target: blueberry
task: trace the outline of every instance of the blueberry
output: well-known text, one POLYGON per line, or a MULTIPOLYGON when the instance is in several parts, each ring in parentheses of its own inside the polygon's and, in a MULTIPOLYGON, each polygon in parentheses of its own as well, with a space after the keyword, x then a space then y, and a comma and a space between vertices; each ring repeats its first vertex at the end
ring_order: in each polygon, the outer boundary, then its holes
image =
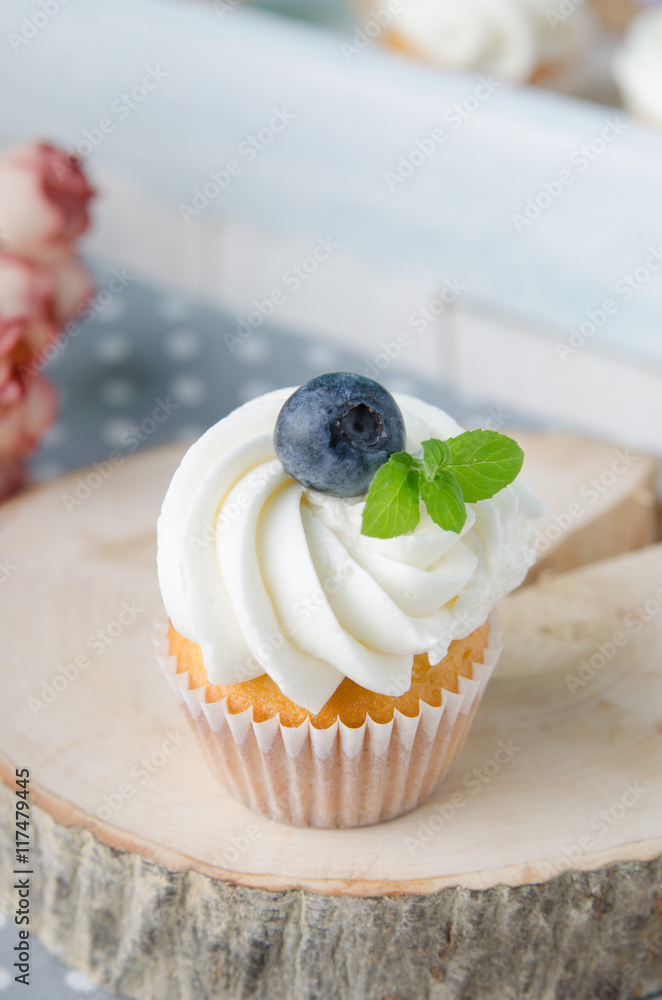
POLYGON ((321 375, 307 382, 288 398, 279 413, 274 432, 274 443, 276 454, 287 473, 307 488, 340 497, 356 496, 367 491, 377 470, 396 452, 404 450, 406 441, 404 421, 399 407, 388 391, 371 379, 352 373, 339 372, 321 375))

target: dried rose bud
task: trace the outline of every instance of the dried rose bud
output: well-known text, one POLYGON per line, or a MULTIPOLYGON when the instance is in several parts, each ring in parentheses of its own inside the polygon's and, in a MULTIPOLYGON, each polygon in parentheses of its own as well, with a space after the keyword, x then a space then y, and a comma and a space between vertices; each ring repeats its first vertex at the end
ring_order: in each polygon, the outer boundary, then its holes
POLYGON ((93 291, 89 277, 74 255, 64 249, 40 263, 13 255, 0 253, 0 410, 15 404, 22 396, 25 386, 43 367, 48 359, 48 348, 63 323, 82 307, 93 291))
POLYGON ((86 228, 89 221, 87 205, 94 192, 80 169, 78 159, 65 153, 46 143, 33 143, 9 151, 0 157, 0 248, 8 252, 37 256, 56 244, 68 244, 86 228))
POLYGON ((49 380, 37 375, 28 385, 22 399, 15 405, 0 412, 0 459, 20 458, 33 451, 40 438, 53 421, 57 411, 57 394, 49 380))

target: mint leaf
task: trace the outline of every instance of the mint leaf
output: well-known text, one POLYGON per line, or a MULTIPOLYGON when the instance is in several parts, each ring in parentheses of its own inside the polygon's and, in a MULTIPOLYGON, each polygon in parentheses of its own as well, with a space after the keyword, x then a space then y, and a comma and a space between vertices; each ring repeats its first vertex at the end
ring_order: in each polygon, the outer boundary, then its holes
POLYGON ((420 519, 419 494, 419 473, 412 456, 406 452, 399 452, 392 455, 387 463, 378 470, 369 489, 362 517, 362 533, 371 537, 390 538, 412 531, 417 525, 420 519))
POLYGON ((447 442, 436 439, 431 439, 421 443, 424 455, 423 460, 426 474, 429 479, 433 478, 438 469, 448 465, 451 458, 451 452, 447 442))
POLYGON ((473 430, 447 440, 451 455, 449 467, 461 487, 465 502, 471 503, 490 498, 513 481, 521 470, 524 456, 522 450, 516 441, 499 432, 487 430, 473 430))
POLYGON ((434 522, 444 529, 460 533, 466 521, 467 515, 462 489, 451 472, 439 469, 432 480, 422 479, 420 485, 420 493, 429 514, 434 522))
POLYGON ((490 498, 515 480, 522 467, 524 455, 516 441, 499 432, 481 429, 466 432, 444 441, 432 438, 422 443, 423 459, 415 458, 406 452, 397 452, 378 470, 369 489, 362 518, 362 533, 373 537, 390 538, 412 531, 420 520, 419 493, 433 521, 444 529, 460 533, 467 519, 466 504, 490 498))

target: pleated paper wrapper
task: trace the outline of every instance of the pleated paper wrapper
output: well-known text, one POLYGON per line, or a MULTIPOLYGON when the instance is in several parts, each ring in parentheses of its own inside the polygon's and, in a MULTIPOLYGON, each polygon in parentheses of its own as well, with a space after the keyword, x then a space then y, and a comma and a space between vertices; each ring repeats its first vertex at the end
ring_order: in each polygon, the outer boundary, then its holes
POLYGON ((246 806, 275 820, 299 826, 342 828, 375 824, 400 816, 424 803, 438 787, 460 751, 485 688, 502 650, 502 632, 495 611, 490 614, 488 643, 479 662, 473 662, 472 679, 458 677, 458 694, 442 689, 441 705, 435 708, 420 700, 418 716, 408 717, 395 710, 393 720, 385 725, 368 718, 360 728, 350 728, 338 720, 328 729, 315 729, 307 719, 296 728, 282 726, 278 717, 255 723, 252 708, 237 714, 229 713, 226 700, 206 703, 204 686, 190 689, 188 672, 177 673, 177 659, 169 654, 168 619, 156 622, 153 641, 158 662, 178 701, 190 717, 213 768, 228 791, 246 806))

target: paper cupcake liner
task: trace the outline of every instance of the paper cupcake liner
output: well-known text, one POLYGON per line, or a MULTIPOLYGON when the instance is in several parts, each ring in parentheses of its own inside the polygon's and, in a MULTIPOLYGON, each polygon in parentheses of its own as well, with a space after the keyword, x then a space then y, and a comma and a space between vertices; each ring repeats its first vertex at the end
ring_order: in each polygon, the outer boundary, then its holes
POLYGON ((489 617, 489 637, 480 662, 473 662, 472 679, 458 677, 458 694, 442 688, 441 704, 437 708, 419 700, 419 715, 408 718, 396 709, 391 723, 375 723, 369 716, 360 728, 351 728, 338 720, 328 729, 316 729, 307 718, 299 727, 283 727, 278 716, 262 722, 254 722, 252 707, 236 715, 229 712, 226 699, 207 704, 204 686, 190 689, 188 672, 177 673, 177 659, 169 654, 168 619, 157 621, 153 639, 157 660, 178 701, 190 717, 212 765, 229 792, 252 810, 293 825, 332 828, 371 825, 394 818, 423 804, 442 781, 461 748, 485 688, 502 650, 502 633, 495 611, 489 617))

